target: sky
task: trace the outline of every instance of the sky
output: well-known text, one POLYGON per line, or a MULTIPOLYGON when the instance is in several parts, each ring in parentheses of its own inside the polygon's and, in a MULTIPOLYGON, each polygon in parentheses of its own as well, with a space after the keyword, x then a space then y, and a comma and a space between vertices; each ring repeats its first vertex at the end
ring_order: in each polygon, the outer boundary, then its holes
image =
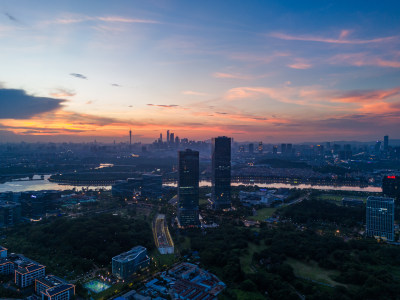
POLYGON ((238 141, 263 141, 269 143, 292 142, 317 142, 341 140, 373 141, 387 135, 395 139, 400 137, 400 2, 394 1, 139 1, 128 0, 44 1, 1 0, 0 5, 0 142, 34 141, 128 141, 130 128, 135 141, 150 142, 168 130, 181 138, 204 140, 223 135, 232 137, 238 141))

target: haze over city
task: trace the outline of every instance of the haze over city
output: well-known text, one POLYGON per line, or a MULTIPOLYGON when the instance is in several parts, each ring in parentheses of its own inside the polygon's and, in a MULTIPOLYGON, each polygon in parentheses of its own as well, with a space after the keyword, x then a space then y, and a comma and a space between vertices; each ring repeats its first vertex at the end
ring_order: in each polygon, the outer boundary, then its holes
POLYGON ((396 0, 383 3, 374 1, 355 2, 323 1, 250 1, 201 1, 111 1, 2 1, 0 5, 0 138, 2 142, 35 141, 127 141, 127 132, 131 128, 135 141, 150 142, 158 138, 158 133, 169 129, 179 136, 199 140, 206 140, 219 135, 228 135, 236 141, 294 142, 348 140, 371 141, 386 135, 397 138, 400 124, 400 43, 399 4, 396 0))

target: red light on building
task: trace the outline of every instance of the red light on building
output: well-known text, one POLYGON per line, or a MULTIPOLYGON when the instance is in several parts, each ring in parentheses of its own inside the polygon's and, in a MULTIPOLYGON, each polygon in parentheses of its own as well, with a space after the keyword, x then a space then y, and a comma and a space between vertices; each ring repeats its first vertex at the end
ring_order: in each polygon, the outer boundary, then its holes
POLYGON ((387 176, 388 179, 396 179, 396 176, 387 176))

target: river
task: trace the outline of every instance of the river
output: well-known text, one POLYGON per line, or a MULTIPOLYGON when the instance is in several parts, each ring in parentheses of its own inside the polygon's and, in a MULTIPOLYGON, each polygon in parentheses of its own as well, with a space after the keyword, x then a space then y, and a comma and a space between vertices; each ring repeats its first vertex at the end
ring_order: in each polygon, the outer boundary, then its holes
MULTIPOLYGON (((70 190, 74 189, 79 190, 83 188, 87 189, 87 188, 95 190, 102 189, 111 189, 111 185, 105 186, 82 186, 64 185, 48 181, 49 175, 45 175, 43 180, 12 181, 0 184, 0 192, 12 191, 13 192, 35 191, 46 190, 70 190)), ((294 185, 283 183, 257 183, 253 184, 249 183, 233 182, 231 186, 248 185, 257 185, 262 188, 291 188, 306 189, 327 190, 350 191, 377 192, 382 192, 381 187, 370 186, 366 187, 348 186, 327 186, 304 184, 298 184, 294 185)), ((210 186, 210 181, 204 180, 200 182, 200 186, 210 186)), ((178 183, 168 183, 167 186, 176 186, 178 183)), ((40 177, 36 175, 32 179, 39 179, 40 177)))

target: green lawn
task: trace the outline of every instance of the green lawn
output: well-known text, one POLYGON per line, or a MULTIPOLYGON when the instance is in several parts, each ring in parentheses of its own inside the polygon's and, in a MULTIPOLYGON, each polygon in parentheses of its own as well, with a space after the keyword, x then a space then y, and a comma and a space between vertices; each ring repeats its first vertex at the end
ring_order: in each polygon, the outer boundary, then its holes
POLYGON ((176 262, 175 254, 167 254, 161 255, 156 248, 150 253, 150 257, 154 259, 156 262, 158 266, 169 266, 176 262))
POLYGON ((338 271, 331 270, 327 270, 319 267, 315 261, 308 263, 300 261, 290 258, 285 261, 293 267, 295 275, 301 277, 332 285, 341 285, 331 278, 339 274, 338 271))
POLYGON ((316 197, 318 198, 318 199, 331 201, 338 202, 337 204, 341 203, 343 198, 345 198, 360 199, 364 201, 364 203, 366 202, 366 198, 364 197, 354 196, 335 194, 323 194, 316 197))
POLYGON ((260 245, 252 244, 254 243, 249 243, 248 245, 247 252, 245 255, 241 256, 240 260, 242 269, 245 273, 254 273, 254 271, 251 267, 252 263, 252 259, 253 255, 255 252, 259 252, 266 248, 266 247, 262 242, 260 245))
POLYGON ((257 214, 254 216, 249 217, 250 220, 259 221, 263 221, 271 216, 277 209, 278 208, 263 208, 258 210, 257 209, 257 214))

